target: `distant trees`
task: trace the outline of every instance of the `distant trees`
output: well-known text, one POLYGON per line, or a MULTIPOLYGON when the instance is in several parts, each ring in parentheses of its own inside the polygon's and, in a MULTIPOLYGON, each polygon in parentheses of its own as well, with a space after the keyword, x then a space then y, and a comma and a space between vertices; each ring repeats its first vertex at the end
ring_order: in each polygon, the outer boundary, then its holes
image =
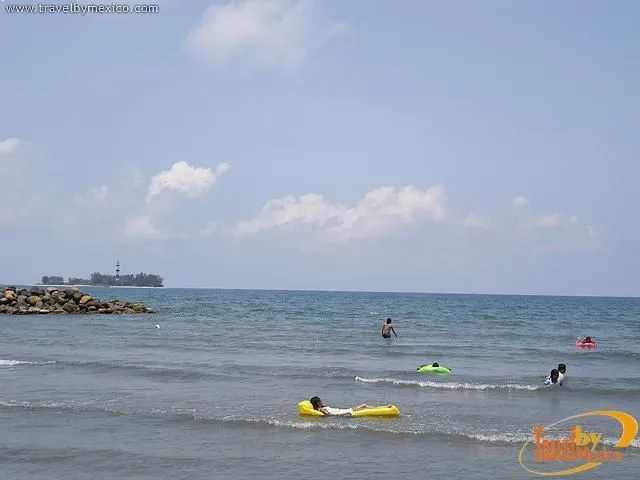
POLYGON ((64 278, 61 276, 43 276, 41 282, 42 284, 47 285, 57 285, 64 284, 64 278))
POLYGON ((143 272, 135 274, 130 274, 120 275, 118 280, 115 275, 104 274, 95 272, 91 274, 88 284, 93 285, 101 285, 116 286, 118 285, 127 286, 163 287, 164 278, 156 274, 147 274, 143 272))
POLYGON ((59 285, 63 284, 78 285, 109 286, 128 286, 151 287, 163 287, 164 278, 156 274, 147 274, 143 272, 135 274, 130 274, 120 275, 119 280, 115 275, 105 274, 95 272, 91 274, 89 279, 70 277, 66 283, 62 276, 43 276, 41 284, 48 285, 54 284, 59 285))

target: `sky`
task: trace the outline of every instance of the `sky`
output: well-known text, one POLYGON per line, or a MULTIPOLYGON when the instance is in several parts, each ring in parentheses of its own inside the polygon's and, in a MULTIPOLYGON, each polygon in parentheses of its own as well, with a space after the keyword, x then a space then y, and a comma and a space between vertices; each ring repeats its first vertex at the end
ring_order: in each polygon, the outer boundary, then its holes
POLYGON ((32 283, 44 275, 87 276, 93 271, 112 272, 118 259, 123 273, 144 272, 163 275, 167 287, 189 287, 640 296, 639 156, 640 152, 640 2, 567 1, 563 2, 306 0, 159 1, 157 13, 9 13, 20 0, 4 0, 0 12, 0 250, 0 283, 32 283))

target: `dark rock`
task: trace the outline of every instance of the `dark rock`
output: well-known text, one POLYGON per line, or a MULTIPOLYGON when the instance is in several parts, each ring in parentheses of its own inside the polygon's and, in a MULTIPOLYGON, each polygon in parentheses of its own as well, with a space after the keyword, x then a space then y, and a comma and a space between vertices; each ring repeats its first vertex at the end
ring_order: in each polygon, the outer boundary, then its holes
POLYGON ((35 286, 31 288, 31 292, 29 292, 33 295, 39 296, 43 296, 45 293, 45 292, 42 288, 35 286))
POLYGON ((46 288, 46 291, 51 294, 51 293, 58 292, 58 288, 56 287, 50 287, 46 288))
POLYGON ((99 300, 95 299, 93 299, 86 303, 88 307, 94 307, 99 308, 103 305, 102 304, 99 300))
POLYGON ((66 303, 62 306, 62 308, 63 310, 69 313, 75 312, 78 308, 76 304, 74 302, 70 301, 66 303))
POLYGON ((5 291, 13 291, 15 294, 16 290, 16 287, 14 286, 10 286, 6 288, 5 291))
POLYGON ((78 292, 74 292, 72 295, 73 301, 77 304, 79 304, 81 299, 83 298, 83 296, 82 294, 78 292))

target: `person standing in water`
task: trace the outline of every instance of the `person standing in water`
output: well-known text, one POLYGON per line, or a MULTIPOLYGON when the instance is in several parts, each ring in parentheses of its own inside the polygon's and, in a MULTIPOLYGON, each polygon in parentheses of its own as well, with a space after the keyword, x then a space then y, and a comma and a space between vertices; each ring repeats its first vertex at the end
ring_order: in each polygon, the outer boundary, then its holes
POLYGON ((558 381, 559 384, 563 386, 566 381, 565 377, 566 373, 566 365, 562 363, 560 363, 557 368, 558 372, 559 372, 558 381))
POLYGON ((563 386, 563 382, 558 380, 559 378, 559 371, 556 369, 552 369, 550 374, 547 378, 544 383, 544 385, 563 386))
POLYGON ((392 325, 392 321, 391 318, 387 318, 386 322, 382 327, 382 337, 386 339, 391 338, 391 333, 392 331, 395 336, 397 339, 397 335, 392 325))

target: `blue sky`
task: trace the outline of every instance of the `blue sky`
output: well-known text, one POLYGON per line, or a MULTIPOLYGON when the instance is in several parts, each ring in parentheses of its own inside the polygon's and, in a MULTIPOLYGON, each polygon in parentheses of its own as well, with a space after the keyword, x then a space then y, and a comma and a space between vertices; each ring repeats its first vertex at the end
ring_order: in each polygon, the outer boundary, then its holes
POLYGON ((613 295, 640 295, 638 203, 640 127, 638 2, 431 2, 407 0, 401 2, 260 0, 210 2, 166 0, 157 14, 23 14, 0 12, 0 39, 4 45, 0 81, 0 246, 0 282, 34 282, 46 273, 81 277, 93 271, 110 271, 118 258, 124 270, 164 274, 167 286, 202 287, 613 295))

